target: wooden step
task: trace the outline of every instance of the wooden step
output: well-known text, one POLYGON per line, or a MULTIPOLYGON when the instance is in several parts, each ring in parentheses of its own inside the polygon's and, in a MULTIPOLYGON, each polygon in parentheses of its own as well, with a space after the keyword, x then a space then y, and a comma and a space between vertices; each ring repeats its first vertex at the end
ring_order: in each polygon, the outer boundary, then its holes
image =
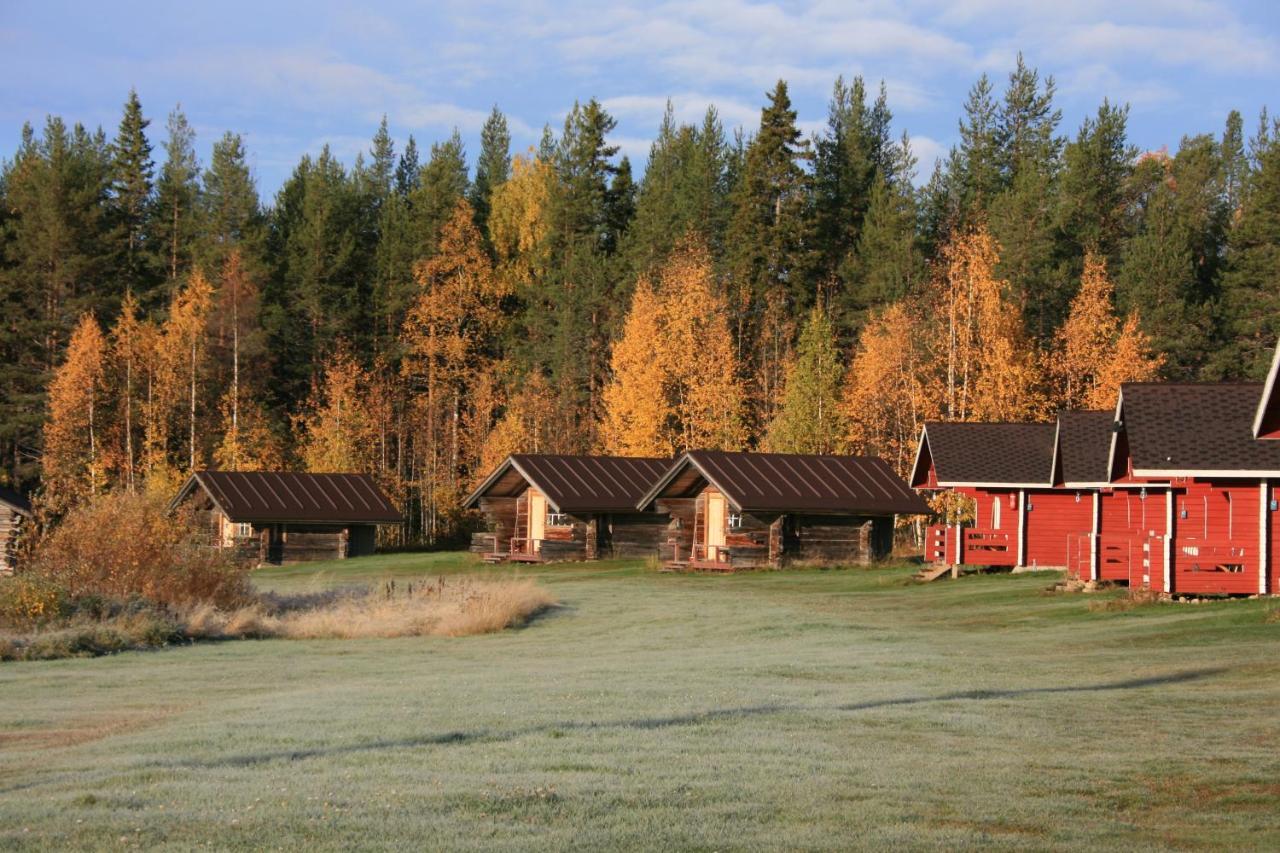
POLYGON ((939 564, 922 570, 915 575, 915 579, 922 582, 931 582, 950 572, 952 566, 945 564, 939 564))

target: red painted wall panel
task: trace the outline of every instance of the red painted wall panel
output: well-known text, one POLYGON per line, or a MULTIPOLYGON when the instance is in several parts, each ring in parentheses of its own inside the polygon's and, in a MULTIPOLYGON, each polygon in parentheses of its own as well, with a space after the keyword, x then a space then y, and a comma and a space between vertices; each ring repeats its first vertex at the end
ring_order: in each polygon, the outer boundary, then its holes
POLYGON ((1088 539, 1092 526, 1092 494, 1089 490, 1028 491, 1028 509, 1026 517, 1026 562, 1028 566, 1063 568, 1076 561, 1077 553, 1081 548, 1088 554, 1088 539))
POLYGON ((1162 538, 1165 532, 1166 498, 1163 490, 1148 488, 1145 499, 1139 489, 1116 489, 1102 494, 1100 552, 1100 577, 1105 580, 1127 582, 1136 587, 1151 570, 1153 587, 1161 582, 1160 574, 1162 538))
POLYGON ((1239 594, 1257 593, 1260 555, 1259 520, 1259 490, 1257 481, 1193 481, 1175 498, 1175 537, 1173 553, 1174 577, 1172 591, 1176 593, 1239 594))

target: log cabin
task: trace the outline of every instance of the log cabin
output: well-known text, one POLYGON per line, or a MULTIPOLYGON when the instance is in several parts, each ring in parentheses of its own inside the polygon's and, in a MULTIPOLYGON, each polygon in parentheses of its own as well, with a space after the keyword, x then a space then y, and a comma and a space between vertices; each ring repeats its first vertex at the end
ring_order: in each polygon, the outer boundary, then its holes
POLYGON ((654 512, 636 509, 637 501, 670 464, 670 459, 629 457, 517 454, 508 457, 464 500, 463 508, 480 510, 485 522, 485 529, 473 535, 471 550, 488 562, 541 562, 588 560, 610 557, 642 557, 657 553, 667 519, 654 512))
POLYGON ((234 550, 259 564, 281 564, 364 556, 375 552, 377 526, 403 523, 402 515, 368 474, 324 473, 198 471, 191 475, 170 503, 170 511, 188 505, 207 526, 211 543, 218 547, 234 550))
POLYGON ((642 510, 655 510, 668 519, 661 557, 666 567, 678 570, 726 571, 797 564, 862 564, 891 555, 895 522, 898 514, 928 514, 929 508, 881 459, 870 457, 704 451, 689 451, 676 460, 636 506, 642 510))
POLYGON ((20 525, 31 513, 31 507, 28 501, 18 493, 9 489, 0 487, 0 575, 12 574, 15 566, 15 548, 20 525))

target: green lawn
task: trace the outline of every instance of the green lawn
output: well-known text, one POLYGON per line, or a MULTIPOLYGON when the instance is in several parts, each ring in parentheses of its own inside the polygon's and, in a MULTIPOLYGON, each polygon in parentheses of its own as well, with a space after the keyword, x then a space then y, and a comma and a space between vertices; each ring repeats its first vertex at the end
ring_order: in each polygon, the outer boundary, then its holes
MULTIPOLYGON (((1088 596, 1045 595, 1053 575, 996 575, 910 586, 910 568, 762 573, 726 577, 653 575, 632 561, 523 570, 544 580, 564 605, 521 630, 471 638, 344 641, 237 641, 94 659, 0 665, 0 848, 153 846, 190 847, 630 848, 693 849, 901 847, 1109 848, 1280 848, 1280 622, 1266 622, 1267 601, 1152 606, 1128 612, 1090 612, 1088 596)), ((259 586, 284 591, 480 569, 465 555, 402 555, 260 572, 259 586)))

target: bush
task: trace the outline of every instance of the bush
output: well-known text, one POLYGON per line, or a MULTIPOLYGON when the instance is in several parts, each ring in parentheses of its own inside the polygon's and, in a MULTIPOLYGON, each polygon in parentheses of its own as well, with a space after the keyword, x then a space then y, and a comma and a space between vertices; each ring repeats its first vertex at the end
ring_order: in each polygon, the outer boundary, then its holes
POLYGON ((64 589, 56 583, 44 577, 23 574, 16 576, 0 578, 0 626, 24 630, 33 629, 67 614, 68 600, 64 589))
POLYGON ((230 553, 207 544, 207 533, 189 510, 173 514, 167 512, 163 501, 153 496, 120 493, 106 495, 69 513, 37 546, 25 575, 35 577, 61 588, 68 597, 100 596, 109 599, 141 598, 166 605, 188 605, 207 601, 222 606, 237 606, 252 597, 248 579, 249 565, 230 553))

